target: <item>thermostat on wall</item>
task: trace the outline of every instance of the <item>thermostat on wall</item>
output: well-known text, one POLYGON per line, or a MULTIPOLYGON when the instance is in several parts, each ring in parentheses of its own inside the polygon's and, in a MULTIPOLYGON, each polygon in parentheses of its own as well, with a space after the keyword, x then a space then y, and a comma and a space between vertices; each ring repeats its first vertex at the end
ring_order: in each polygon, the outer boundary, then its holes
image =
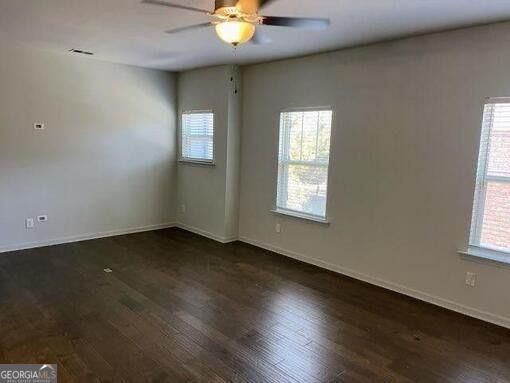
POLYGON ((34 123, 34 129, 37 130, 44 130, 45 128, 45 124, 43 123, 36 122, 38 123, 34 123))

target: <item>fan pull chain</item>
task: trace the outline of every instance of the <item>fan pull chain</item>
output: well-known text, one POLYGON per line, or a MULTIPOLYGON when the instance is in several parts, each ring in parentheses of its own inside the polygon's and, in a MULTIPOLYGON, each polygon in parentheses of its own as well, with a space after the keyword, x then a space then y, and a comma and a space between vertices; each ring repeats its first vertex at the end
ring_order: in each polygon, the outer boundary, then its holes
POLYGON ((232 83, 232 87, 235 95, 239 94, 238 93, 238 85, 236 73, 236 66, 235 64, 231 66, 230 82, 232 83))

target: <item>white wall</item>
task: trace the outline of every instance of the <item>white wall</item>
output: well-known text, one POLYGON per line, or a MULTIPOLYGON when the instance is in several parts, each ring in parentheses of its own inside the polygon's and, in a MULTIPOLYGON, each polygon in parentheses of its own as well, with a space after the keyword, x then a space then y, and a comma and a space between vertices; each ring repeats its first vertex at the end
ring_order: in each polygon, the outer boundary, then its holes
POLYGON ((137 228, 158 227, 175 221, 175 183, 176 129, 174 75, 168 73, 100 62, 72 56, 54 54, 2 44, 0 63, 0 250, 4 250, 88 236, 99 233, 119 232, 137 228), (25 218, 43 214, 49 215, 49 221, 31 230, 25 230, 25 218), (35 131, 32 126, 35 121, 46 123, 46 131, 35 131))
POLYGON ((178 166, 178 220, 181 227, 224 242, 238 238, 237 226, 239 190, 239 179, 240 113, 240 87, 235 94, 236 78, 239 74, 237 69, 230 66, 218 66, 179 73, 178 82, 179 124, 183 112, 194 110, 212 110, 214 114, 214 166, 209 165, 180 162, 178 166), (181 208, 185 205, 185 211, 181 208))
POLYGON ((510 269, 494 263, 471 261, 458 255, 456 250, 465 249, 468 239, 482 108, 486 96, 510 96, 510 23, 414 38, 303 58, 245 67, 243 73, 243 110, 240 229, 241 239, 335 270, 510 327, 510 269), (332 105, 336 115, 332 136, 328 209, 331 225, 327 226, 279 216, 269 213, 275 202, 279 111, 284 108, 332 105), (478 273, 477 288, 468 288, 464 282, 466 270, 478 273), (282 234, 275 233, 276 222, 282 222, 282 234))
POLYGON ((228 103, 228 122, 227 143, 226 176, 225 207, 225 229, 227 238, 238 238, 239 218, 240 186, 240 165, 241 155, 240 151, 242 120, 242 76, 240 67, 233 67, 230 79, 231 80, 228 103))
POLYGON ((509 268, 498 264, 461 258, 456 252, 467 245, 483 99, 488 96, 510 96, 510 53, 506 48, 510 40, 510 23, 432 35, 303 58, 244 67, 242 105, 232 93, 232 67, 223 66, 180 73, 177 92, 172 74, 0 45, 0 251, 34 244, 172 223, 177 218, 182 226, 223 241, 237 237, 238 176, 241 162, 239 236, 245 241, 510 327, 509 268), (332 140, 329 204, 330 227, 270 214, 275 201, 279 111, 283 108, 332 105, 336 115, 332 140), (215 167, 176 163, 176 112, 178 93, 178 112, 194 109, 215 110, 215 167), (24 219, 48 213, 50 221, 29 231, 24 228, 24 219), (478 273, 478 285, 473 289, 464 284, 466 270, 478 273), (46 131, 36 133, 31 126, 35 121, 47 123, 46 131), (283 224, 281 235, 274 231, 277 221, 283 224), (241 115, 243 124, 240 144, 239 132, 241 115))

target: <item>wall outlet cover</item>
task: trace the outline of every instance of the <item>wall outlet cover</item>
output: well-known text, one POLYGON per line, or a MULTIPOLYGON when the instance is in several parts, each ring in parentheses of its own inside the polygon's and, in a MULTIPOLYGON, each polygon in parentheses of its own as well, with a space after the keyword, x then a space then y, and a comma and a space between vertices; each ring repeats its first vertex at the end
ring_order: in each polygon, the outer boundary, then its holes
POLYGON ((34 129, 37 130, 44 130, 45 128, 45 124, 43 123, 38 122, 34 123, 34 129))
POLYGON ((37 217, 37 221, 42 223, 43 222, 47 222, 48 220, 48 216, 46 215, 41 215, 37 217))
POLYGON ((466 282, 465 280, 466 285, 470 286, 471 287, 475 287, 476 285, 476 274, 471 272, 467 272, 466 275, 466 282))

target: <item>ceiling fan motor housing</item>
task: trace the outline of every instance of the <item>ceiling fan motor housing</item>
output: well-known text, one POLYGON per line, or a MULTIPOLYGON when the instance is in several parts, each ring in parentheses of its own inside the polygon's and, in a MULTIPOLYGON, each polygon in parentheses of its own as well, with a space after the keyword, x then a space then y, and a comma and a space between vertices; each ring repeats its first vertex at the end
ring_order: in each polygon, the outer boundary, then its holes
POLYGON ((238 2, 238 0, 216 0, 215 3, 215 14, 217 14, 223 16, 230 16, 234 15, 234 16, 239 14, 239 10, 236 6, 238 2))

